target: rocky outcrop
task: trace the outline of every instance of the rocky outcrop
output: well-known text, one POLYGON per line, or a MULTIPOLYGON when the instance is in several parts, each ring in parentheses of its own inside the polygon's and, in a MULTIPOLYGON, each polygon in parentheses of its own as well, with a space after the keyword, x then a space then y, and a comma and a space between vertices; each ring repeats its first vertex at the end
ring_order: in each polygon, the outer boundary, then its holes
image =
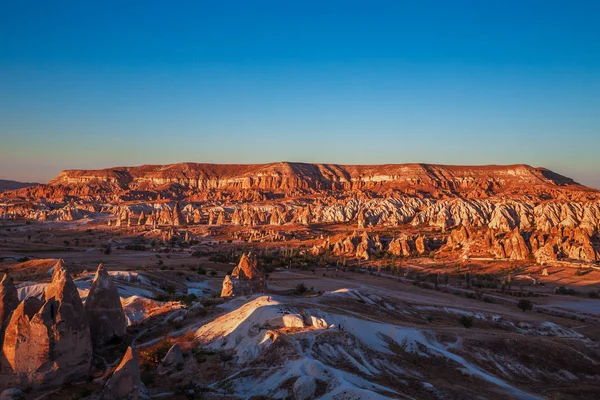
POLYGON ((18 297, 17 290, 10 277, 6 274, 2 274, 0 281, 0 341, 1 343, 3 328, 7 322, 11 314, 17 307, 19 303, 18 297))
POLYGON ((102 400, 138 400, 140 397, 141 387, 139 363, 135 351, 129 346, 122 360, 111 377, 107 382, 104 387, 102 396, 102 400))
POLYGON ((47 326, 50 333, 50 340, 51 359, 58 374, 64 374, 64 381, 86 377, 89 373, 92 351, 91 338, 88 319, 77 289, 62 260, 54 268, 52 280, 45 292, 45 299, 48 304, 53 298, 56 303, 49 307, 45 305, 42 311, 46 310, 51 313, 53 323, 47 326))
POLYGON ((147 220, 147 218, 144 212, 145 211, 142 211, 139 216, 138 221, 138 225, 145 225, 147 220))
POLYGON ((225 223, 225 214, 223 210, 221 210, 218 215, 216 223, 216 225, 224 225, 225 223))
POLYGON ((37 302, 33 297, 21 303, 14 312, 6 329, 3 347, 3 352, 14 378, 15 383, 21 386, 46 383, 53 377, 52 370, 52 357, 50 345, 50 335, 53 330, 51 327, 55 325, 55 320, 51 317, 58 307, 57 302, 53 299, 45 304, 39 311, 32 315, 26 314, 26 308, 32 310, 26 303, 37 302))
POLYGON ((240 212, 238 208, 236 208, 233 213, 232 215, 231 222, 232 225, 241 225, 242 220, 241 217, 240 212))
POLYGON ((176 226, 180 226, 184 224, 184 220, 180 207, 179 202, 176 202, 173 208, 172 223, 172 225, 176 226))
POLYGON ((388 248, 388 252, 396 256, 404 257, 408 257, 412 255, 411 243, 410 245, 411 239, 406 235, 404 234, 399 237, 392 240, 389 244, 388 248))
POLYGON ((422 255, 429 252, 430 250, 429 246, 424 236, 420 235, 416 237, 415 242, 415 246, 416 252, 420 255, 422 255))
POLYGON ((256 293, 264 293, 267 289, 266 281, 263 275, 257 268, 257 260, 253 253, 246 254, 243 254, 238 265, 233 271, 231 275, 227 275, 224 279, 221 295, 223 297, 250 295, 256 293))
POLYGON ((500 258, 507 258, 511 260, 527 260, 531 253, 529 248, 526 242, 519 229, 515 228, 512 232, 508 233, 500 242, 500 246, 495 247, 502 250, 496 255, 500 258))
POLYGON ((184 358, 181 349, 178 344, 174 344, 169 350, 165 356, 161 361, 158 367, 157 372, 162 375, 172 372, 184 363, 184 358))
POLYGON ((488 229, 484 231, 462 227, 451 232, 442 251, 451 251, 461 250, 465 256, 485 257, 490 255, 496 258, 517 261, 535 260, 537 263, 544 264, 561 259, 586 261, 590 262, 597 261, 600 257, 599 253, 593 239, 595 234, 590 234, 587 230, 580 227, 574 228, 566 226, 555 226, 548 232, 543 232, 532 227, 530 231, 523 231, 517 226, 507 233, 492 229, 488 229))
POLYGON ((111 276, 104 268, 101 263, 97 270, 85 304, 85 309, 90 325, 91 338, 95 349, 101 351, 104 345, 114 338, 121 338, 125 336, 127 324, 119 294, 111 276))
POLYGON ((234 284, 231 275, 226 275, 223 281, 221 295, 221 297, 228 297, 233 296, 235 295, 234 290, 234 284))
POLYGON ((362 211, 358 213, 357 221, 358 229, 363 229, 365 228, 366 220, 365 215, 363 211, 362 211))
POLYGON ((92 354, 92 347, 88 321, 76 287, 66 269, 61 259, 54 267, 52 282, 47 286, 43 305, 39 308, 41 303, 38 299, 30 298, 21 303, 13 313, 7 326, 3 348, 4 355, 18 383, 22 385, 46 385, 59 386, 67 382, 86 378, 89 372, 92 354))
POLYGON ((251 252, 246 254, 242 254, 239 262, 236 268, 232 272, 231 277, 236 278, 244 280, 254 280, 259 279, 263 276, 257 267, 257 260, 255 255, 251 252))

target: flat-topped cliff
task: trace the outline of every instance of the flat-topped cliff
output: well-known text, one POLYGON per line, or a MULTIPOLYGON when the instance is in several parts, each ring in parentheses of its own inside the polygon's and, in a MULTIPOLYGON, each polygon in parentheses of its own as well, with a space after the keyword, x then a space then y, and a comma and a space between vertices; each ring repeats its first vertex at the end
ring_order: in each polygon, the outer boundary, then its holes
POLYGON ((413 187, 423 190, 431 190, 440 189, 459 192, 465 190, 481 189, 485 191, 500 192, 507 190, 520 190, 526 187, 560 187, 581 190, 587 189, 568 178, 543 168, 537 168, 525 165, 450 166, 446 165, 422 164, 346 165, 279 162, 267 164, 223 164, 183 163, 167 165, 146 165, 134 167, 120 167, 98 170, 67 170, 62 172, 48 184, 52 186, 97 185, 116 185, 122 189, 138 189, 167 184, 175 183, 191 189, 212 189, 223 190, 258 189, 275 191, 292 189, 337 190, 386 188, 396 188, 401 189, 413 187))

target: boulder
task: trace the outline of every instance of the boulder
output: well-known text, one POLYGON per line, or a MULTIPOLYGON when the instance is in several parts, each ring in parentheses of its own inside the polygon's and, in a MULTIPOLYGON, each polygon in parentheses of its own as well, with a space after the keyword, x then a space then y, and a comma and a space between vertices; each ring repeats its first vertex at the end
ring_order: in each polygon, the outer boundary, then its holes
POLYGON ((311 316, 311 324, 314 328, 319 329, 326 329, 330 326, 329 325, 325 319, 316 317, 315 316, 311 316))
POLYGON ((304 328, 305 326, 303 319, 300 315, 296 314, 287 314, 282 317, 284 327, 291 328, 304 328))

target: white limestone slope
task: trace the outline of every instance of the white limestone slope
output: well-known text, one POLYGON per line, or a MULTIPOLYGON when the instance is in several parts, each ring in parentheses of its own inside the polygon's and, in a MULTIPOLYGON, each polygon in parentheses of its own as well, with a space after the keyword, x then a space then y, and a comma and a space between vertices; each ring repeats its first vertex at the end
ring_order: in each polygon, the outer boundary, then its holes
MULTIPOLYGON (((532 399, 538 398, 524 392, 465 359, 437 341, 434 334, 422 329, 375 321, 366 316, 332 312, 323 308, 316 299, 304 299, 298 302, 286 297, 252 296, 246 299, 240 298, 227 305, 230 311, 198 329, 195 334, 201 345, 216 350, 232 351, 241 371, 229 380, 234 382, 236 395, 246 398, 253 395, 286 396, 285 382, 291 379, 300 379, 299 386, 312 380, 308 376, 327 383, 327 394, 324 398, 360 398, 371 399, 404 397, 400 388, 393 386, 387 387, 373 382, 369 377, 376 377, 385 372, 403 372, 401 367, 389 362, 397 355, 398 347, 419 357, 451 360, 456 369, 489 385, 513 398, 532 399), (274 366, 272 360, 261 365, 261 360, 276 343, 280 343, 278 354, 284 354, 274 366), (253 378, 237 378, 238 374, 251 373, 253 378), (339 368, 338 365, 349 365, 351 372, 346 368, 339 368)), ((324 296, 358 296, 371 302, 378 297, 343 291, 324 296)), ((212 386, 218 388, 219 381, 212 386)), ((431 384, 423 382, 424 387, 431 384)))

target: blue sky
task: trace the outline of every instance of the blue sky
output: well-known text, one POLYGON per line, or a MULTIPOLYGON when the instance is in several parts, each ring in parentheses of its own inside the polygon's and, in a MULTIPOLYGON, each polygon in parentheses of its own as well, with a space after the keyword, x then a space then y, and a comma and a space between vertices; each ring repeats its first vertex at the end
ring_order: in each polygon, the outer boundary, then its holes
POLYGON ((44 1, 1 2, 0 9, 0 178, 46 181, 63 169, 180 162, 258 163, 284 160, 351 164, 423 162, 455 164, 500 164, 523 163, 547 167, 589 185, 600 187, 600 28, 600 2, 594 1, 301 1, 126 2, 44 1))

